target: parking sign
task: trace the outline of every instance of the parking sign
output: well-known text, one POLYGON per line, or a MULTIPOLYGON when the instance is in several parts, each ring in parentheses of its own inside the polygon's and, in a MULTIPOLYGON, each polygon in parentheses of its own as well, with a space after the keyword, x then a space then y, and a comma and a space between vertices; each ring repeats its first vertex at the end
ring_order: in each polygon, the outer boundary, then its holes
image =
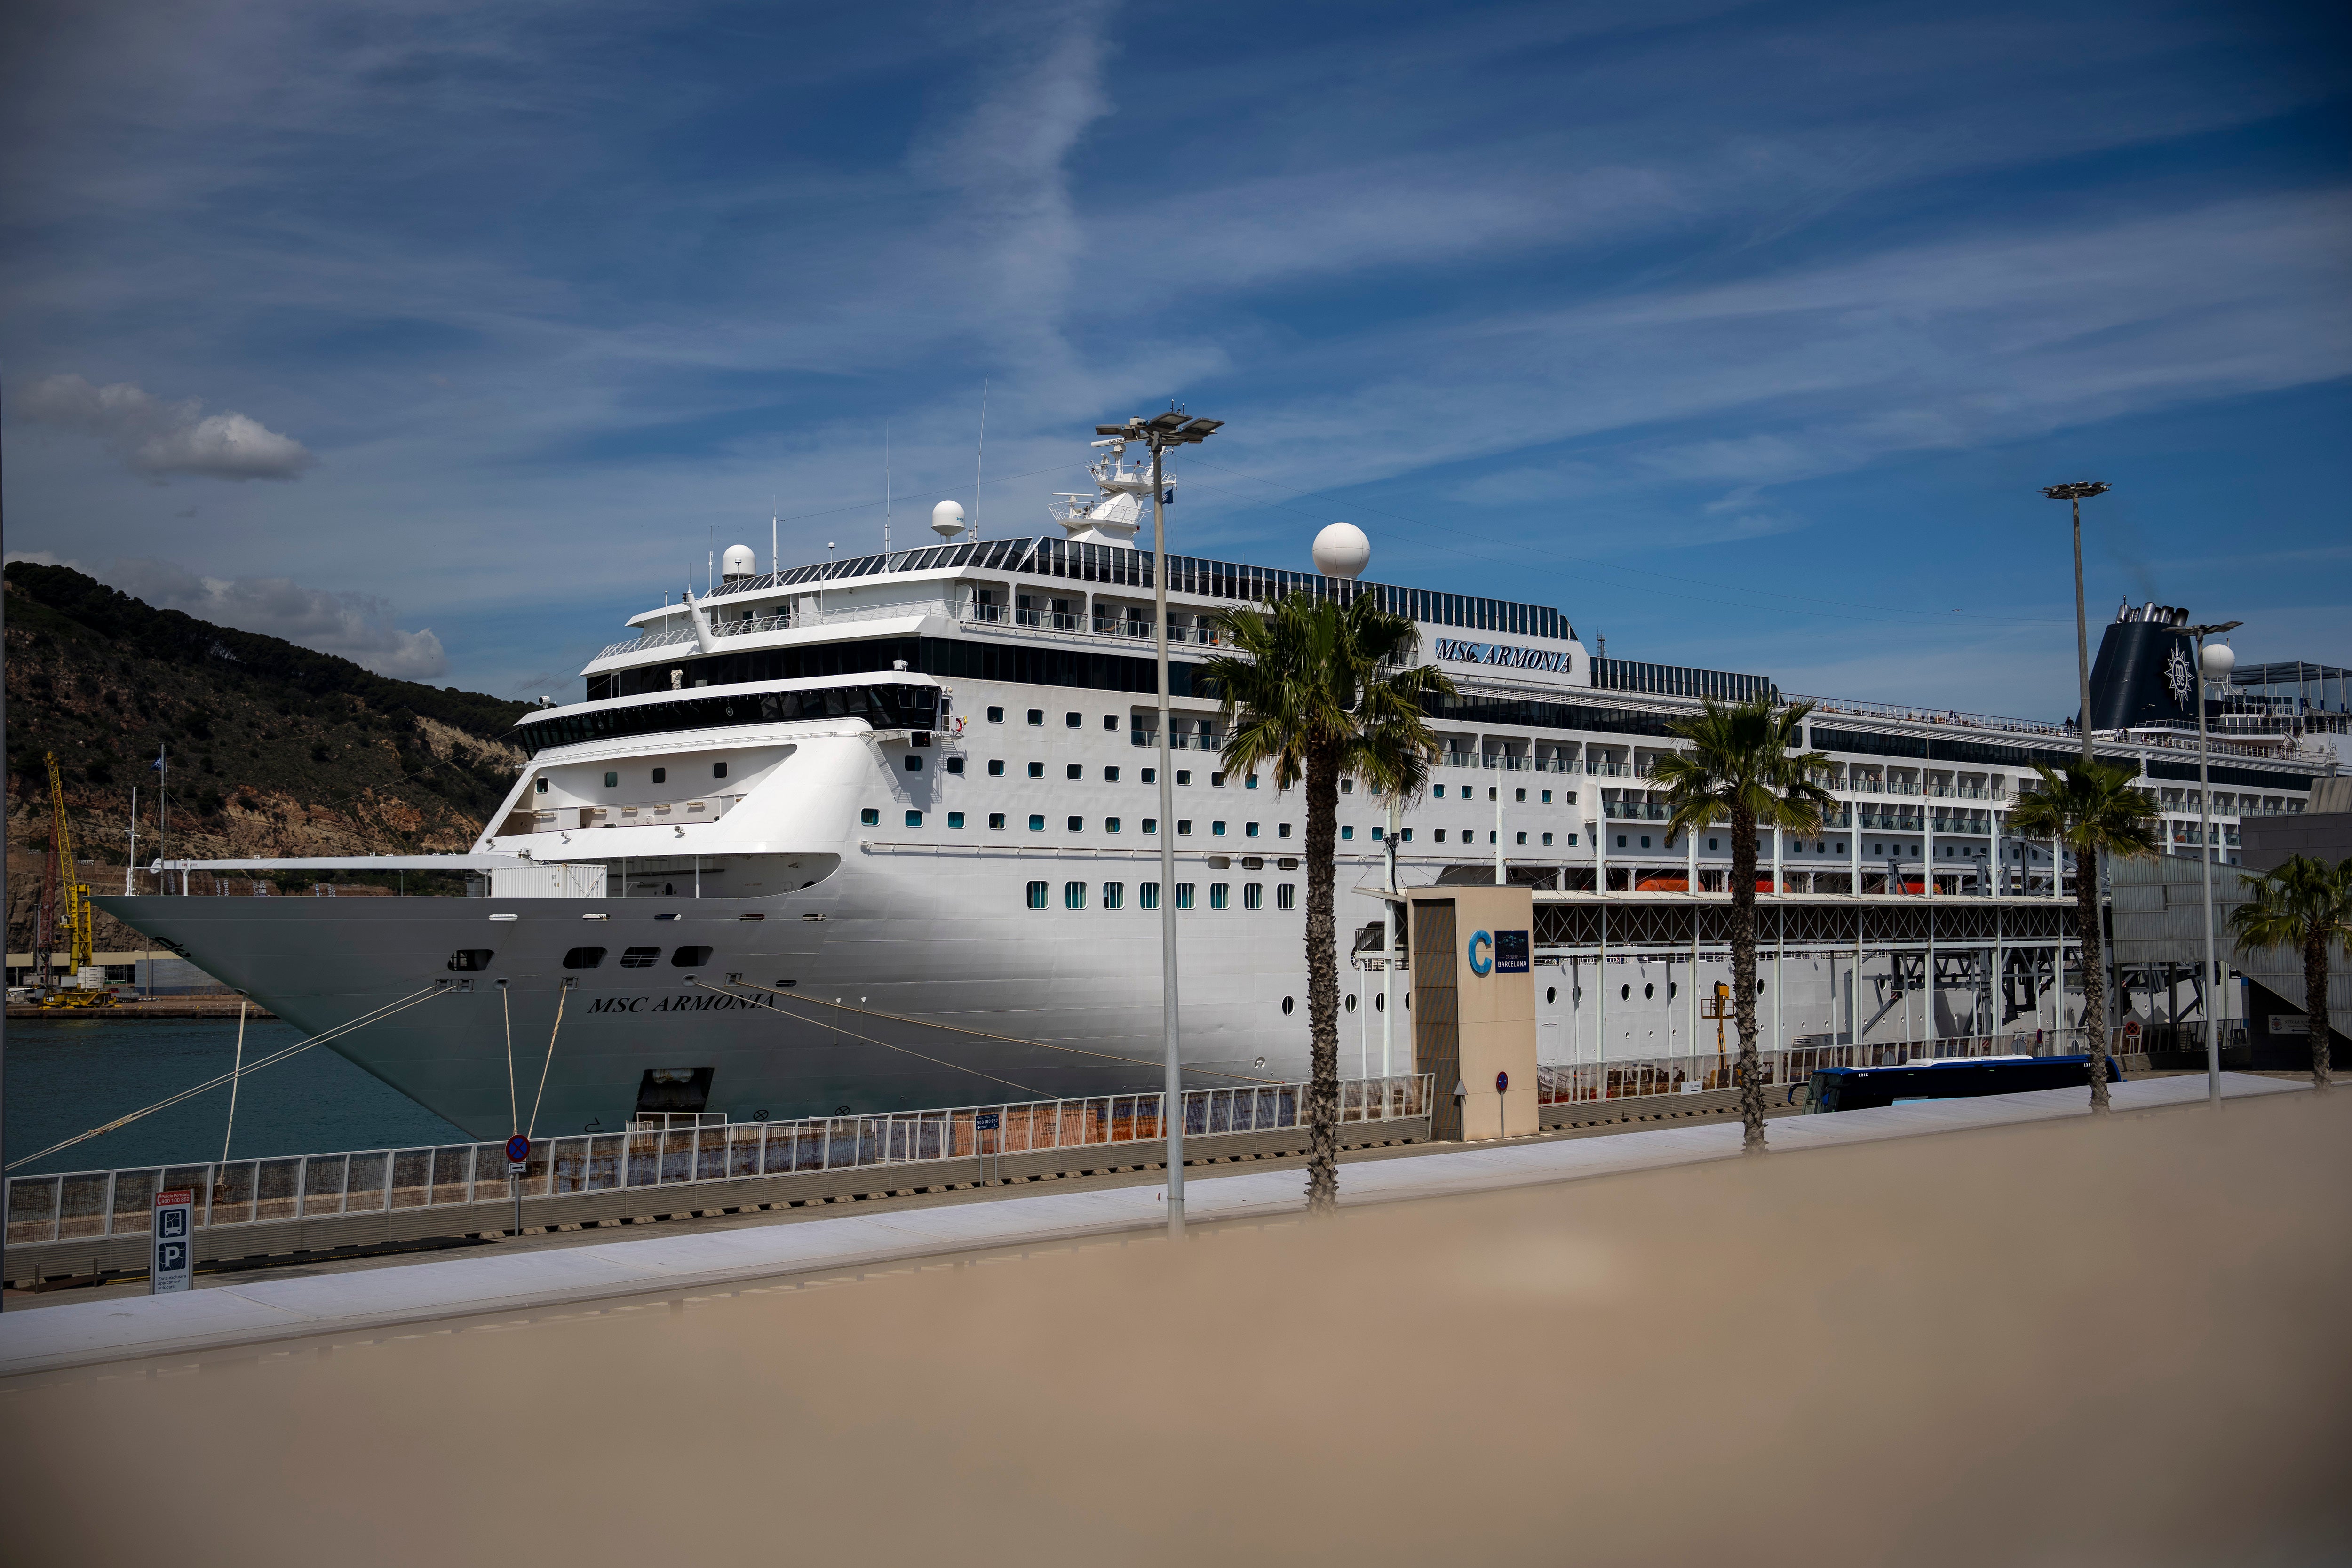
POLYGON ((192 1243, 193 1190, 176 1189, 155 1193, 152 1237, 151 1294, 180 1292, 192 1289, 193 1261, 192 1243))

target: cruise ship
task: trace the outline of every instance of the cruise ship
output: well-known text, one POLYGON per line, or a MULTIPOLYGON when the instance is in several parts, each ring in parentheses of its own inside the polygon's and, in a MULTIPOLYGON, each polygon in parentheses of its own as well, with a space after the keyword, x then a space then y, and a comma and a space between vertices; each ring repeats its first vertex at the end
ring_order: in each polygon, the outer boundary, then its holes
MULTIPOLYGON (((689 1111, 751 1121, 1153 1089, 1160 1083, 1160 904, 1178 910, 1187 1084, 1298 1080, 1307 1075, 1302 799, 1220 764, 1221 717, 1198 676, 1224 610, 1303 590, 1331 600, 1370 595, 1418 624, 1423 651, 1457 687, 1430 715, 1443 749, 1420 797, 1392 804, 1346 784, 1338 817, 1347 1072, 1409 1071, 1410 1031, 1387 1029, 1388 887, 1495 879, 1645 905, 1723 898, 1728 832, 1671 837, 1654 768, 1701 701, 1775 691, 1769 677, 1595 656, 1559 608, 1365 580, 1361 534, 1327 529, 1315 570, 1168 556, 1171 813, 1160 813, 1152 553, 1146 548, 1151 469, 1119 440, 1097 443, 1093 493, 1060 497, 1049 536, 979 540, 945 501, 923 546, 761 573, 749 547, 730 547, 711 591, 648 608, 583 668, 581 699, 529 711, 516 731, 528 760, 468 858, 478 897, 205 898, 168 891, 97 902, 310 1032, 373 1017, 332 1047, 475 1136, 616 1130, 633 1115, 689 1111), (1162 887, 1161 843, 1175 848, 1174 885, 1162 887)), ((1806 726, 1839 805, 1822 834, 1768 847, 1774 887, 1811 904, 2068 897, 2072 867, 2003 827, 2032 766, 2079 755, 2070 725, 1822 700, 1806 726)), ((2177 681, 2185 612, 2126 605, 2103 643, 2093 718, 2101 754, 2140 773, 2180 853, 2200 853, 2193 691, 2177 681)), ((1538 984, 1540 1059, 1558 1064, 1696 1051, 1688 984, 1728 976, 1719 952, 1676 965, 1670 941, 1588 1000, 1589 965, 1538 984)), ((2211 816, 2225 859, 2244 816, 2298 810, 2335 753, 2240 702, 2213 746, 2211 816)), ((1873 1037, 1833 955, 1781 967, 1774 1025, 1787 1038, 1873 1037)), ((1926 997, 1951 1030, 1990 1035, 2021 1018, 1981 987, 1926 997)))

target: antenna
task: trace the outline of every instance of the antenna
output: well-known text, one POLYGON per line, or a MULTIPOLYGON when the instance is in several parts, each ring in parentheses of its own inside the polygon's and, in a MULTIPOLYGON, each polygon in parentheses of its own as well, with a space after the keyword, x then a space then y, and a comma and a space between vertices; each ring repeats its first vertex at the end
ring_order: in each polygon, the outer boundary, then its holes
POLYGON ((886 511, 883 533, 883 553, 887 556, 890 552, 891 491, 890 479, 890 447, 888 425, 886 421, 886 511))
POLYGON ((982 477, 984 468, 985 422, 989 379, 983 378, 983 395, 981 410, 979 444, 976 454, 974 500, 968 538, 972 541, 979 540, 979 524, 982 477))
POLYGON ((772 498, 772 576, 780 574, 780 560, 778 551, 778 517, 780 510, 780 499, 772 498))

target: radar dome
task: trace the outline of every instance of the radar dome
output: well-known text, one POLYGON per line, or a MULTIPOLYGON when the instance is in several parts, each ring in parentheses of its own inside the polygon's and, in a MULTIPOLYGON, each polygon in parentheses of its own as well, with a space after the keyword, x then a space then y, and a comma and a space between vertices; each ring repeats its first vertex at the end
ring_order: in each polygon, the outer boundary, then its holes
POLYGON ((739 544, 727 548, 721 558, 721 574, 724 581, 731 582, 757 575, 755 553, 749 546, 739 544))
POLYGON ((935 506, 932 512, 930 526, 944 542, 952 540, 963 528, 964 511, 961 504, 951 500, 944 500, 935 506))
POLYGON ((2226 683, 2234 670, 2235 659, 2234 652, 2226 643, 2216 643, 2207 645, 2203 651, 2201 662, 2205 679, 2226 683))
POLYGON ((1312 555, 1317 570, 1324 575, 1353 580, 1369 565, 1370 549, 1369 539, 1360 529, 1350 523, 1341 521, 1329 524, 1317 535, 1312 547, 1312 555))

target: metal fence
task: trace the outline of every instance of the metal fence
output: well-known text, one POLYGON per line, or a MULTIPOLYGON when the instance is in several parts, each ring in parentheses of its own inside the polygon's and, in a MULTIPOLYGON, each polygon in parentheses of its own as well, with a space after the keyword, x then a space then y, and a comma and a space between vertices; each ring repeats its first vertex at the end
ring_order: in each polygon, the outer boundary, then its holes
MULTIPOLYGON (((1165 1138, 1160 1093, 1148 1093, 898 1113, 702 1126, 677 1125, 547 1140, 534 1146, 519 1186, 525 1198, 1155 1141, 1165 1138)), ((10 1246, 146 1233, 156 1191, 192 1190, 196 1226, 231 1226, 505 1200, 513 1195, 502 1143, 482 1142, 10 1178, 5 1223, 10 1246)), ((1307 1114, 1308 1085, 1286 1084, 1184 1091, 1181 1102, 1188 1138, 1298 1127, 1307 1114)), ((1341 1121, 1356 1122, 1426 1115, 1432 1080, 1421 1075, 1342 1081, 1341 1121)))
MULTIPOLYGON (((1657 1095, 1673 1095, 1737 1088, 1738 1052, 1729 1052, 1539 1066, 1538 1069, 1538 1104, 1563 1104, 1657 1095)), ((2077 1036, 2045 1037, 2037 1049, 2032 1035, 1952 1037, 1932 1041, 1797 1046, 1759 1052, 1763 1085, 1794 1085, 1807 1082, 1814 1070, 1832 1068, 1898 1066, 1912 1062, 1984 1057, 2079 1053, 2087 1047, 2077 1036)))

